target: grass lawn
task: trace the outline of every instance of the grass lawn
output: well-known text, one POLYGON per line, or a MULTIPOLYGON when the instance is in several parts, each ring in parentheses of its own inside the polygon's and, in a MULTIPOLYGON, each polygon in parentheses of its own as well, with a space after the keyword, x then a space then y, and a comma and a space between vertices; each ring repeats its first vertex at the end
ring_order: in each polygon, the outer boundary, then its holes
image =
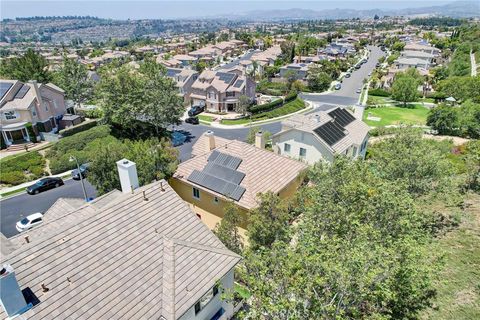
POLYGON ((369 95, 367 99, 367 105, 383 105, 389 103, 393 102, 392 101, 390 97, 377 96, 373 96, 369 95))
POLYGON ((227 125, 234 125, 250 123, 251 121, 249 117, 245 118, 237 119, 223 119, 219 122, 222 124, 227 125))
POLYGON ((394 106, 388 106, 376 108, 370 108, 365 110, 364 115, 363 121, 370 126, 377 127, 382 126, 399 124, 420 125, 425 125, 429 109, 425 108, 420 104, 413 104, 413 108, 406 108, 394 106), (382 119, 378 121, 367 120, 368 114, 374 116, 382 119))
POLYGON ((212 122, 214 118, 212 116, 200 115, 202 114, 198 115, 199 120, 201 121, 208 122, 212 122))
POLYGON ((452 231, 443 236, 432 245, 432 250, 444 252, 444 265, 441 271, 439 279, 435 284, 437 291, 437 297, 433 307, 425 311, 421 316, 422 319, 446 319, 480 319, 480 204, 480 195, 471 195, 468 202, 474 205, 466 209, 460 225, 452 231))

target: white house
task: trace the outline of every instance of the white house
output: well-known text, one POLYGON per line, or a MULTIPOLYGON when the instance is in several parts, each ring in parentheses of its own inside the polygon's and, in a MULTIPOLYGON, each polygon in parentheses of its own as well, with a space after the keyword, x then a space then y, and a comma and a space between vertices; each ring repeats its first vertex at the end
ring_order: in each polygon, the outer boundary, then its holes
POLYGON ((354 158, 364 158, 365 156, 369 136, 368 132, 370 128, 363 122, 355 118, 350 112, 342 108, 338 107, 327 111, 322 111, 306 115, 296 115, 282 122, 282 131, 272 136, 272 142, 276 153, 305 161, 311 165, 321 160, 332 162, 336 155, 345 155, 354 158))

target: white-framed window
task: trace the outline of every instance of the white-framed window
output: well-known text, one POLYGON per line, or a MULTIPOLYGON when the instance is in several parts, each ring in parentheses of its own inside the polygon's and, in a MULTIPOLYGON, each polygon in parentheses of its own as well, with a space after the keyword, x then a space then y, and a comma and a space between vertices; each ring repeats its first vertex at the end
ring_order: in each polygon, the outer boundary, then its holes
POLYGON ((33 108, 31 111, 33 117, 36 117, 37 115, 36 110, 33 108))
POLYGON ((195 314, 196 315, 202 310, 203 310, 208 303, 219 293, 219 290, 218 285, 215 285, 212 289, 207 292, 194 306, 195 314))
POLYGON ((193 197, 197 199, 200 199, 200 192, 198 188, 193 187, 193 197))
POLYGON ((304 148, 300 148, 299 151, 299 155, 301 158, 305 158, 307 153, 307 150, 304 148))
POLYGON ((284 152, 289 153, 291 149, 291 145, 287 143, 285 143, 284 146, 284 152))
POLYGON ((15 111, 13 109, 12 111, 8 111, 4 112, 4 116, 6 120, 13 120, 17 119, 17 116, 15 111))

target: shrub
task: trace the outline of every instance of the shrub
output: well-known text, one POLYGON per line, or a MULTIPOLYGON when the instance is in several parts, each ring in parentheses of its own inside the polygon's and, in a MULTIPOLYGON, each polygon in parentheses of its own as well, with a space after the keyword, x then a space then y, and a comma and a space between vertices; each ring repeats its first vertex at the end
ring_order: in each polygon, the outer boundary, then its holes
POLYGON ((283 104, 283 100, 282 99, 278 99, 269 103, 260 105, 252 106, 249 109, 249 111, 253 114, 255 114, 272 110, 273 109, 282 105, 283 104))
POLYGON ((287 103, 296 99, 298 95, 298 93, 296 92, 292 92, 290 93, 285 97, 284 102, 287 103))
POLYGON ((282 106, 271 111, 262 113, 252 116, 252 119, 256 120, 269 119, 274 118, 298 111, 304 108, 305 104, 303 100, 299 98, 295 99, 295 100, 285 104, 282 106))
POLYGON ((59 134, 63 137, 67 137, 83 131, 88 130, 96 126, 97 125, 97 121, 95 120, 91 120, 93 121, 86 121, 82 123, 75 126, 64 129, 59 131, 59 134))
POLYGON ((17 185, 23 183, 27 181, 27 178, 24 173, 20 171, 17 171, 3 172, 3 170, 0 176, 0 182, 6 184, 13 185, 17 185))
POLYGON ((370 89, 368 92, 369 95, 376 96, 386 97, 390 96, 390 93, 387 91, 383 89, 378 88, 376 89, 370 89))
POLYGON ((37 140, 37 136, 34 131, 31 123, 27 123, 25 126, 28 133, 30 137, 30 141, 34 143, 38 142, 37 140))
POLYGON ((45 161, 43 157, 37 152, 29 152, 10 158, 0 160, 1 171, 0 174, 0 183, 15 185, 20 184, 24 182, 38 178, 44 174, 45 161), (27 177, 26 173, 30 173, 27 177))

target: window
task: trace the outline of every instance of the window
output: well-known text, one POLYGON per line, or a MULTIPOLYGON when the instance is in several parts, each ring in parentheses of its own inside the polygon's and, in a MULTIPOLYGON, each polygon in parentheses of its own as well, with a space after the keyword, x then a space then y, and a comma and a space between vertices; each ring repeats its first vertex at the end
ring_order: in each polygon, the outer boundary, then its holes
POLYGON ((291 148, 290 144, 285 143, 284 146, 284 152, 289 153, 291 149, 291 148))
POLYGON ((11 110, 13 111, 8 111, 4 113, 5 119, 8 120, 13 120, 17 118, 15 111, 11 110))
POLYGON ((200 199, 200 194, 199 189, 198 189, 194 187, 193 190, 193 197, 197 199, 200 199))
POLYGON ((32 110, 31 113, 32 111, 32 115, 34 118, 37 114, 35 110, 33 108, 32 110))
POLYGON ((304 148, 300 148, 299 152, 299 156, 303 158, 304 157, 306 157, 307 150, 304 148))
POLYGON ((355 156, 357 152, 357 147, 354 146, 353 149, 352 155, 355 156))
POLYGON ((219 200, 217 196, 215 196, 213 201, 214 201, 215 204, 218 204, 219 202, 219 200))
POLYGON ((212 289, 207 292, 195 305, 194 307, 195 311, 195 315, 197 315, 201 310, 205 308, 205 307, 218 293, 219 292, 218 285, 215 285, 212 289))
POLYGON ((41 218, 37 218, 33 220, 32 219, 31 224, 37 223, 42 221, 42 219, 41 218))
POLYGON ((235 96, 235 92, 226 92, 226 97, 234 97, 235 96))

